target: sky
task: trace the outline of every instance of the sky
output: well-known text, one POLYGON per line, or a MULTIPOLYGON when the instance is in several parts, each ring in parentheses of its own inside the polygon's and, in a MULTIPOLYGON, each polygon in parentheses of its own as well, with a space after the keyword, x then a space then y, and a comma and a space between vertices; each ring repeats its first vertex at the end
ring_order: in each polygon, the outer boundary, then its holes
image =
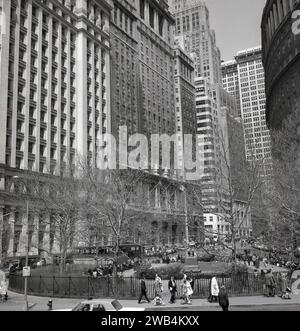
POLYGON ((225 61, 233 59, 238 51, 256 46, 261 45, 261 32, 260 27, 263 10, 266 0, 205 0, 210 12, 210 18, 211 28, 216 31, 217 44, 221 51, 221 58, 225 61))

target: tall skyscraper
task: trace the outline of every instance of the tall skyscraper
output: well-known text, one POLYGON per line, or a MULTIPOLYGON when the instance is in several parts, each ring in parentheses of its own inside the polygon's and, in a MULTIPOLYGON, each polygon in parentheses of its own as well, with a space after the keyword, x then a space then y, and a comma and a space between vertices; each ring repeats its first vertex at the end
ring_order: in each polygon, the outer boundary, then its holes
POLYGON ((265 175, 270 175, 272 170, 271 144, 269 131, 266 124, 266 107, 265 84, 264 69, 262 63, 262 56, 261 47, 257 47, 241 51, 235 56, 235 61, 225 62, 222 67, 223 73, 223 87, 226 90, 240 101, 241 116, 243 121, 245 137, 245 144, 246 156, 249 161, 254 160, 263 160, 265 165, 264 169, 265 175), (239 91, 239 98, 237 98, 237 91, 239 91))
POLYGON ((111 17, 111 26, 110 30, 111 42, 111 69, 112 111, 112 132, 117 136, 119 126, 127 126, 129 134, 140 132, 141 128, 141 115, 139 103, 139 50, 137 24, 137 9, 135 0, 128 1, 120 0, 113 0, 114 8, 111 17))
POLYGON ((223 62, 222 65, 223 87, 227 92, 235 98, 237 106, 237 112, 235 115, 239 117, 242 117, 241 111, 240 92, 239 79, 236 60, 232 60, 232 61, 223 62))
POLYGON ((220 212, 219 202, 223 195, 218 193, 215 188, 221 180, 220 176, 221 170, 221 160, 219 134, 222 130, 221 123, 221 100, 220 96, 221 76, 221 68, 220 51, 216 44, 215 34, 210 25, 208 8, 203 1, 197 0, 188 1, 184 0, 171 0, 169 2, 171 11, 176 21, 176 27, 175 31, 176 37, 186 52, 191 55, 195 63, 196 112, 197 120, 197 133, 201 138, 199 156, 204 163, 204 175, 202 181, 203 186, 202 195, 202 202, 207 213, 216 213, 220 212))
POLYGON ((114 126, 126 125, 132 133, 142 133, 148 135, 152 133, 165 133, 171 135, 175 133, 174 78, 174 20, 168 9, 167 1, 130 0, 114 0, 114 9, 112 15, 112 33, 113 77, 112 84, 114 91, 113 102, 115 122, 114 126))
POLYGON ((213 83, 221 83, 221 60, 220 51, 216 44, 215 31, 210 28, 209 11, 205 3, 201 0, 169 0, 170 9, 176 21, 176 25, 175 34, 182 37, 184 42, 185 50, 190 54, 195 53, 195 76, 207 78, 209 80, 213 83))
POLYGON ((175 49, 175 90, 176 122, 176 132, 178 140, 177 142, 178 154, 178 168, 181 169, 180 176, 184 176, 184 168, 185 164, 184 159, 185 155, 184 153, 185 135, 193 135, 193 149, 191 152, 193 153, 193 159, 195 158, 196 142, 196 126, 195 97, 194 74, 194 62, 184 51, 179 45, 175 49))

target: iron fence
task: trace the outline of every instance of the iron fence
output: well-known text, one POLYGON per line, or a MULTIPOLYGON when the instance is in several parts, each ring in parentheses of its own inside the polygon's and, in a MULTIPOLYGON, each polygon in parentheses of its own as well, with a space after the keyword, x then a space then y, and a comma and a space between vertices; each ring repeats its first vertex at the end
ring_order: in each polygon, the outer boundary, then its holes
MULTIPOLYGON (((139 297, 141 285, 139 279, 134 277, 124 278, 101 277, 95 279, 91 277, 82 277, 32 276, 28 280, 28 295, 44 296, 62 298, 106 298, 135 299, 139 297)), ((225 285, 228 292, 229 296, 251 296, 262 295, 266 293, 265 286, 265 279, 264 275, 245 274, 240 274, 236 275, 225 275, 217 276, 219 285, 225 285)), ((194 280, 194 298, 207 298, 209 295, 209 288, 211 276, 203 275, 194 280)), ((24 290, 24 280, 22 276, 17 274, 11 274, 9 278, 9 290, 23 294, 24 290)), ((154 286, 154 280, 145 280, 149 298, 154 298, 155 291, 154 286)), ((276 293, 281 293, 281 283, 279 275, 274 274, 276 281, 276 293)), ((169 296, 168 289, 168 282, 166 279, 163 283, 163 291, 165 296, 169 296)), ((181 280, 177 280, 178 297, 182 297, 182 291, 181 280)))

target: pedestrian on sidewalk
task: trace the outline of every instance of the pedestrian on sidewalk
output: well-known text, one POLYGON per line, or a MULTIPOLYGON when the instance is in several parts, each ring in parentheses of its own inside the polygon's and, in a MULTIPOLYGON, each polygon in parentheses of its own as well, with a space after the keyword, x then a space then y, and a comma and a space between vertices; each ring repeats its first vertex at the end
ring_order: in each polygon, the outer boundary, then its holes
POLYGON ((189 278, 187 278, 190 283, 190 285, 193 291, 194 291, 194 284, 195 282, 193 278, 193 271, 191 271, 188 277, 189 278))
POLYGON ((172 276, 170 280, 168 285, 171 296, 170 303, 172 304, 176 303, 176 299, 177 287, 176 283, 173 276, 172 276))
POLYGON ((187 304, 191 305, 192 304, 190 298, 190 297, 193 293, 193 291, 190 284, 189 280, 186 278, 184 278, 182 286, 183 296, 183 303, 181 304, 187 304))
POLYGON ((225 285, 222 285, 219 294, 219 304, 223 311, 228 311, 229 305, 229 301, 228 294, 226 290, 225 285))
POLYGON ((156 274, 154 283, 155 297, 153 303, 155 305, 164 305, 163 299, 162 296, 163 291, 162 280, 159 276, 160 275, 156 274))
POLYGON ((143 276, 141 280, 141 291, 140 296, 138 302, 140 305, 141 303, 141 301, 144 296, 146 300, 149 304, 150 302, 150 301, 147 295, 147 291, 145 279, 145 276, 143 276))
POLYGON ((266 277, 265 275, 266 285, 267 293, 267 297, 273 297, 275 296, 276 282, 273 274, 271 269, 270 268, 267 272, 266 277))
POLYGON ((210 289, 210 294, 208 300, 208 301, 212 303, 212 302, 216 302, 218 301, 219 289, 218 283, 216 277, 217 276, 213 276, 213 277, 210 282, 210 286, 209 291, 210 289))

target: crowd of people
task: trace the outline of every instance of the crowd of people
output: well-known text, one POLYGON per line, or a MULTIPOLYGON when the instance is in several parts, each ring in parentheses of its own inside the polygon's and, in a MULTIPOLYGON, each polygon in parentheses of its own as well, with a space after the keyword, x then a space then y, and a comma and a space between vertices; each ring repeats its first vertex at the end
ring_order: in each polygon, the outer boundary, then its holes
MULTIPOLYGON (((222 285, 220 291, 216 277, 213 277, 210 282, 209 289, 209 293, 208 302, 218 302, 224 311, 227 311, 229 306, 229 301, 227 292, 224 285, 222 285)), ((191 274, 190 275, 184 274, 183 278, 180 283, 181 289, 181 304, 186 305, 192 305, 192 296, 194 292, 194 280, 191 274)), ((165 305, 163 294, 163 283, 161 277, 157 274, 156 274, 153 286, 154 286, 155 297, 153 301, 152 300, 153 305, 158 306, 165 305)), ((176 296, 178 293, 177 284, 173 276, 172 276, 168 282, 168 290, 170 293, 170 297, 169 304, 176 304, 176 296)), ((151 302, 148 297, 145 277, 143 276, 141 279, 141 290, 140 295, 138 302, 140 305, 144 297, 149 304, 151 302)))
MULTIPOLYGON (((112 262, 105 265, 96 267, 93 269, 89 269, 85 275, 86 275, 93 278, 97 278, 107 276, 112 276, 113 274, 113 262, 112 262)), ((122 263, 118 264, 117 269, 118 275, 121 277, 124 271, 132 269, 138 261, 133 261, 135 260, 128 259, 127 261, 122 263)))
MULTIPOLYGON (((285 272, 279 273, 276 278, 273 274, 272 269, 262 270, 264 282, 264 291, 262 294, 268 297, 275 297, 276 294, 283 299, 291 299, 292 290, 288 285, 288 274, 285 272)), ((168 282, 168 290, 170 294, 170 298, 169 303, 172 304, 176 303, 176 297, 180 291, 181 295, 180 299, 182 300, 181 304, 185 304, 192 305, 192 300, 191 298, 194 293, 194 280, 192 274, 186 275, 186 273, 180 282, 181 292, 178 288, 178 284, 172 276, 168 282)), ((219 286, 216 274, 210 279, 209 288, 209 293, 208 302, 213 303, 218 303, 224 312, 229 310, 229 297, 224 282, 219 286)), ((165 305, 163 293, 163 284, 162 279, 157 273, 153 284, 154 288, 155 297, 152 303, 155 305, 165 305)), ((147 292, 145 277, 142 277, 141 282, 141 293, 138 301, 140 304, 144 297, 149 304, 150 302, 147 292)))
POLYGON ((278 253, 272 252, 261 256, 257 254, 243 254, 237 255, 238 260, 249 266, 253 266, 258 269, 259 269, 261 265, 262 267, 266 269, 271 265, 278 267, 285 268, 287 268, 293 271, 294 270, 299 270, 300 268, 300 261, 298 260, 289 259, 287 256, 284 256, 278 253))

